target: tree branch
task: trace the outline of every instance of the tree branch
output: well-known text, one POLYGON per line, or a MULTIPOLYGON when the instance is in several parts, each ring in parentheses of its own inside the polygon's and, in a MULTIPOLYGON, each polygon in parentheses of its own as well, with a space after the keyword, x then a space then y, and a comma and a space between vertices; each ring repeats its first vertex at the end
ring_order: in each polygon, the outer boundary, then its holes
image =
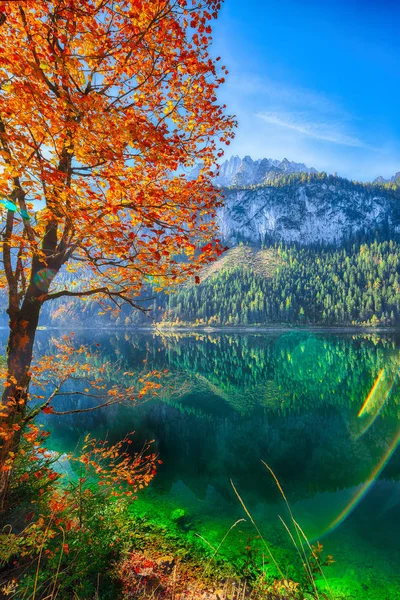
POLYGON ((63 379, 54 389, 53 391, 44 403, 34 408, 24 419, 24 423, 26 423, 32 420, 39 414, 47 407, 48 407, 52 399, 56 396, 62 385, 66 380, 67 379, 63 379))
POLYGON ((137 304, 132 300, 126 296, 127 290, 114 291, 110 290, 106 287, 101 287, 79 292, 75 292, 68 290, 62 290, 51 294, 47 294, 43 301, 53 300, 62 297, 82 297, 94 295, 99 294, 103 294, 115 302, 115 298, 119 298, 134 308, 146 314, 152 309, 148 308, 145 308, 137 304))
POLYGON ((52 411, 52 413, 50 414, 59 415, 63 415, 80 413, 89 412, 121 402, 120 398, 117 400, 109 400, 101 404, 96 406, 83 409, 73 409, 66 411, 52 411))

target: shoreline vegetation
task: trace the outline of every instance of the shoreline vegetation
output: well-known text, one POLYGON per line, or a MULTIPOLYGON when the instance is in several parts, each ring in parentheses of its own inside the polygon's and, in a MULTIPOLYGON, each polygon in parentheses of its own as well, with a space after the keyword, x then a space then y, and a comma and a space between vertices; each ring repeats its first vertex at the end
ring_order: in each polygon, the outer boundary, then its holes
MULTIPOLYGON (((39 326, 37 330, 50 331, 56 330, 65 331, 89 331, 91 330, 144 332, 153 333, 158 331, 185 332, 201 331, 207 333, 233 332, 240 333, 263 333, 293 331, 328 332, 352 333, 356 331, 368 333, 400 332, 400 325, 386 326, 369 325, 327 326, 307 325, 283 325, 259 326, 255 325, 251 326, 222 326, 186 325, 166 325, 158 324, 154 326, 116 326, 111 325, 95 326, 91 327, 79 325, 68 327, 66 325, 58 326, 39 326)), ((8 328, 0 326, 0 330, 5 330, 8 328)))
POLYGON ((24 436, 24 454, 18 460, 12 491, 14 503, 8 514, 9 523, 0 536, 0 592, 4 598, 59 599, 146 600, 338 600, 343 597, 331 592, 324 570, 335 562, 333 556, 325 555, 322 544, 311 545, 293 516, 284 492, 272 471, 272 475, 287 507, 287 523, 282 522, 293 544, 293 561, 288 563, 287 554, 264 538, 238 491, 232 485, 244 515, 230 526, 217 545, 213 545, 200 535, 186 530, 184 510, 176 510, 166 519, 155 513, 150 514, 146 503, 136 511, 140 499, 132 494, 132 490, 140 495, 155 474, 156 454, 141 454, 140 458, 147 466, 144 474, 136 459, 122 452, 124 464, 114 459, 116 451, 121 454, 122 444, 111 445, 87 436, 81 454, 67 456, 74 468, 68 476, 60 471, 62 456, 47 451, 44 445, 48 433, 33 425, 24 436), (242 522, 246 522, 255 534, 248 536, 238 559, 233 562, 219 551, 228 544, 231 532, 242 522))

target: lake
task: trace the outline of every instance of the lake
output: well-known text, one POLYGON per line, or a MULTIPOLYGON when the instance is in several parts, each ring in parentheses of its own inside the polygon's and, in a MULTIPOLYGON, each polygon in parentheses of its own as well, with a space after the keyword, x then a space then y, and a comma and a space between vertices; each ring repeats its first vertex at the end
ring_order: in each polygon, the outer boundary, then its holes
MULTIPOLYGON (((230 532, 218 552, 242 568, 251 553, 259 559, 265 550, 231 485, 232 481, 284 572, 295 577, 300 561, 288 534, 277 515, 290 525, 290 516, 273 477, 261 461, 271 466, 285 493, 295 517, 312 544, 320 541, 337 562, 326 570, 329 585, 340 597, 371 600, 392 600, 400 598, 400 453, 397 448, 400 431, 400 334, 388 333, 288 331, 246 334, 230 332, 168 332, 163 335, 126 331, 89 330, 75 333, 76 341, 101 350, 104 359, 118 364, 122 372, 147 369, 169 370, 158 396, 138 406, 118 405, 99 411, 61 417, 46 414, 42 420, 51 432, 50 447, 65 453, 75 448, 87 433, 114 441, 135 430, 134 446, 139 448, 144 441, 152 439, 163 463, 150 487, 140 494, 132 509, 168 527, 176 527, 197 543, 218 546, 231 526, 244 517, 230 532)), ((60 331, 38 331, 37 354, 47 352, 60 331)), ((76 397, 60 397, 54 405, 59 411, 75 405, 76 397)))

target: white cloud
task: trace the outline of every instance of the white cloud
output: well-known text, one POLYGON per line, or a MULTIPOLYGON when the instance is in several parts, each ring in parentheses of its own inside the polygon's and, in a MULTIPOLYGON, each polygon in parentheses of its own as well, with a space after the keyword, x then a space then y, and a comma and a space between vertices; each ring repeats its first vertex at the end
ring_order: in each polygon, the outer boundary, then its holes
POLYGON ((237 115, 239 126, 226 158, 232 153, 241 156, 249 155, 255 158, 287 159, 303 163, 320 171, 335 172, 350 179, 372 180, 379 175, 389 177, 400 170, 400 147, 397 139, 393 139, 373 122, 365 122, 357 115, 352 114, 344 107, 341 99, 336 96, 290 84, 282 80, 275 80, 232 69, 227 82, 220 90, 220 100, 227 104, 229 113, 237 115))
POLYGON ((296 107, 303 106, 321 112, 339 112, 343 117, 348 115, 338 102, 321 93, 308 89, 272 80, 268 78, 261 78, 258 76, 245 74, 240 76, 230 74, 226 88, 231 92, 238 93, 242 96, 254 96, 260 99, 265 104, 271 103, 296 107))
POLYGON ((284 111, 269 111, 256 113, 257 117, 272 125, 292 130, 304 136, 341 145, 360 148, 371 148, 365 143, 356 137, 349 134, 344 130, 343 124, 336 122, 322 121, 316 120, 314 114, 304 113, 292 113, 284 111))

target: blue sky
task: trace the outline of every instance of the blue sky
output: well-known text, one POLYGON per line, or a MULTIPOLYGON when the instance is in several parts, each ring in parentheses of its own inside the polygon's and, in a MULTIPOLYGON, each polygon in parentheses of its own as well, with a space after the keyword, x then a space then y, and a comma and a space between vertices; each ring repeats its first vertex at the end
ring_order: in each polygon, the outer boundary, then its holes
POLYGON ((226 154, 250 155, 254 158, 264 157, 293 160, 353 179, 370 180, 379 175, 390 176, 400 169, 400 37, 398 30, 400 19, 400 2, 364 0, 246 0, 225 0, 218 20, 214 26, 214 51, 221 56, 230 71, 220 97, 239 120, 237 135, 226 154))

